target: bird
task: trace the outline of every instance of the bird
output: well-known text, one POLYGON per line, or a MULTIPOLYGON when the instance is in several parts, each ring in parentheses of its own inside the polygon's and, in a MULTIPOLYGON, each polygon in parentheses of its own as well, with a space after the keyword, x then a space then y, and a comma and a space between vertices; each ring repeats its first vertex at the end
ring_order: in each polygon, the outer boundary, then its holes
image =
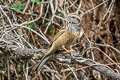
POLYGON ((35 70, 38 71, 40 71, 42 66, 44 65, 51 55, 52 55, 57 51, 62 49, 66 51, 68 53, 72 52, 70 51, 72 50, 67 50, 71 47, 70 46, 76 38, 80 38, 79 37, 81 26, 81 19, 75 16, 69 16, 71 17, 67 20, 70 21, 66 23, 66 25, 65 29, 60 30, 55 36, 55 37, 49 50, 43 57, 39 63, 38 64, 35 70))

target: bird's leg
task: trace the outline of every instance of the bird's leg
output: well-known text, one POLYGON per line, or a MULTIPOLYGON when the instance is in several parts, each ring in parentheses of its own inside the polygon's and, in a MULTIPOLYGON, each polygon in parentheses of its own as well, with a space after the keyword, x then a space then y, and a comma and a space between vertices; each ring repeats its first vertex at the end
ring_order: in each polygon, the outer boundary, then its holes
POLYGON ((62 48, 68 53, 70 53, 74 50, 69 50, 65 48, 65 45, 62 46, 62 48))

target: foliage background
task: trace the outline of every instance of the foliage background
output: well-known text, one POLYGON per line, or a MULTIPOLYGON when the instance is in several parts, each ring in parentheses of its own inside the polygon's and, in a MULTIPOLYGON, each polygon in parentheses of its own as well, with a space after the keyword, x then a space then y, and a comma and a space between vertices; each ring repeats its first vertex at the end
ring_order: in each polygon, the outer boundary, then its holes
MULTIPOLYGON (((61 63, 57 61, 53 61, 47 62, 47 69, 41 71, 43 72, 38 73, 33 70, 39 61, 41 59, 37 60, 32 59, 34 58, 28 59, 22 59, 16 55, 15 54, 17 49, 18 53, 20 51, 16 48, 42 49, 48 49, 51 41, 55 35, 64 25, 64 20, 60 18, 65 18, 63 15, 65 11, 67 15, 68 14, 74 13, 79 15, 82 19, 82 27, 84 31, 84 34, 80 40, 79 38, 73 46, 72 44, 72 48, 82 56, 82 57, 91 59, 92 60, 100 63, 108 67, 115 72, 118 73, 120 72, 120 45, 120 23, 120 8, 119 10, 120 1, 118 0, 0 0, 0 58, 0 79, 3 80, 7 80, 5 79, 12 80, 23 80, 27 79, 34 80, 69 80, 76 80, 74 79, 83 80, 111 80, 106 76, 95 70, 91 69, 91 67, 89 66, 81 65, 73 64, 75 65, 69 64, 61 63)), ((28 52, 32 54, 32 51, 28 52)))

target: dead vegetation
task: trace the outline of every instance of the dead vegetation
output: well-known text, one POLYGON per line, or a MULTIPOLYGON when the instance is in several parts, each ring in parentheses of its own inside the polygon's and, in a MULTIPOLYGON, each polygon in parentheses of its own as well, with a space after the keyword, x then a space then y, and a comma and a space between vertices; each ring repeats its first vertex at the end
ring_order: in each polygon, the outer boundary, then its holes
POLYGON ((120 42, 120 29, 119 25, 120 21, 120 8, 119 10, 120 1, 110 0, 0 0, 0 80, 120 80, 120 73, 119 75, 120 69, 120 42), (44 66, 41 72, 37 73, 34 69, 40 60, 42 55, 46 53, 50 47, 51 41, 57 32, 65 25, 64 21, 65 19, 65 15, 74 14, 72 13, 79 15, 82 19, 82 26, 84 33, 82 37, 76 41, 77 42, 71 46, 76 51, 67 56, 63 50, 57 53, 61 53, 52 57, 56 59, 50 59, 44 66))

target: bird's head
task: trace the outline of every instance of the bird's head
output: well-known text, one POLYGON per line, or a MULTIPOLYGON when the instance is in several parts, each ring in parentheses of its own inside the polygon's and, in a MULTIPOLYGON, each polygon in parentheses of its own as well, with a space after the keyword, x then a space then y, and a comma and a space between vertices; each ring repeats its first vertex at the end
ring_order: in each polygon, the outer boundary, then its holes
POLYGON ((81 18, 79 16, 75 15, 68 15, 68 17, 67 28, 71 31, 75 33, 75 35, 79 37, 81 30, 81 18))

